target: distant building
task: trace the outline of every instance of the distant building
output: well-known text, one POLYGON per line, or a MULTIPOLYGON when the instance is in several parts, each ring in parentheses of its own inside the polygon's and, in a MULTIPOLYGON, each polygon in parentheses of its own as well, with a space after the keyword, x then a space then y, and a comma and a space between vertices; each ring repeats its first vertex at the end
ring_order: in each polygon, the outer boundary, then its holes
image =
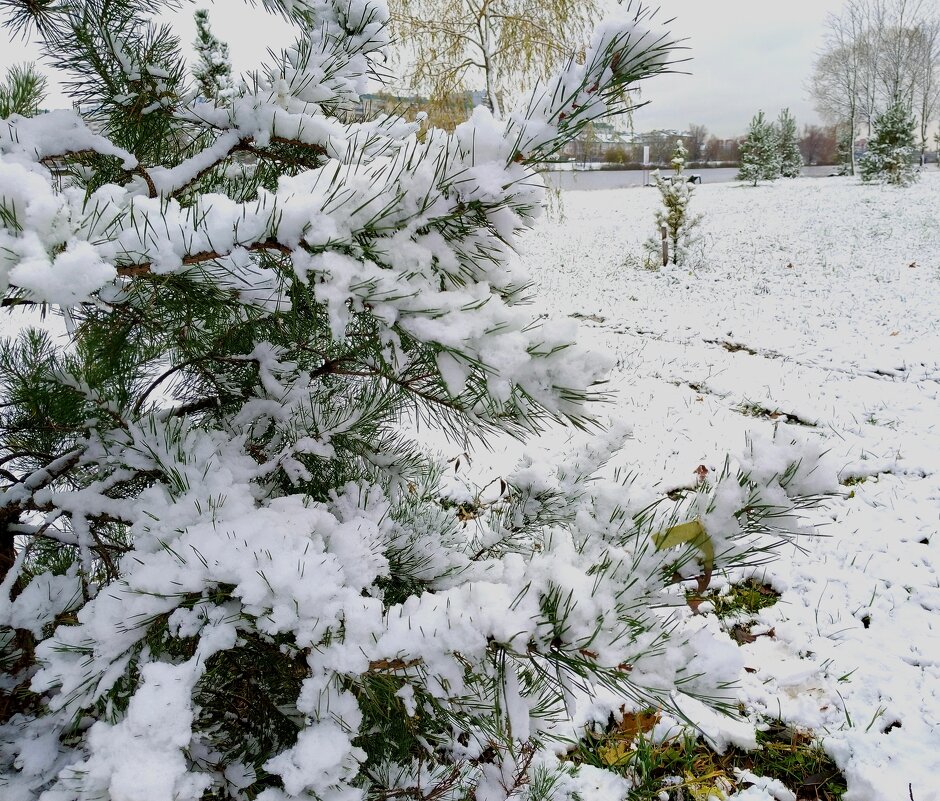
POLYGON ((584 162, 601 162, 614 161, 620 163, 632 161, 636 150, 636 140, 629 132, 618 130, 611 122, 593 122, 586 125, 578 137, 567 144, 560 154, 560 159, 584 162))

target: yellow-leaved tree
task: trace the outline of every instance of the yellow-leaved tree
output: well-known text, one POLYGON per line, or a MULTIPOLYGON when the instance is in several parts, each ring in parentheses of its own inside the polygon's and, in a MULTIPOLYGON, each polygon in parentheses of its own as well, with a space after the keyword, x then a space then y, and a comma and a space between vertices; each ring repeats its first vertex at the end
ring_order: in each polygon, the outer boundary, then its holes
POLYGON ((509 95, 543 76, 567 55, 581 47, 587 31, 598 15, 601 3, 596 0, 389 0, 394 35, 405 63, 404 76, 410 88, 428 96, 432 113, 452 106, 456 97, 482 87, 485 91, 486 102, 495 115, 501 116, 509 95))

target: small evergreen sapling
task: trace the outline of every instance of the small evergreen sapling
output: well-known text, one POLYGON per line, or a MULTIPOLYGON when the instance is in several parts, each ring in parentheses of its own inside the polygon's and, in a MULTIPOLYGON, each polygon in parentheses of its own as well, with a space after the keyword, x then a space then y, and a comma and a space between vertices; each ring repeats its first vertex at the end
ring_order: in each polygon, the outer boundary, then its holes
POLYGON ((915 121, 909 110, 900 102, 895 102, 876 118, 872 137, 868 144, 868 149, 859 162, 862 181, 869 182, 877 180, 890 184, 902 186, 912 183, 918 175, 914 165, 917 152, 915 141, 915 121))
POLYGON ((795 118, 790 114, 789 109, 785 108, 780 113, 777 124, 777 129, 780 169, 780 176, 787 178, 799 177, 803 164, 803 160, 799 145, 795 118))
POLYGON ((208 101, 220 102, 232 95, 234 88, 228 44, 218 39, 211 31, 207 9, 197 9, 194 13, 197 35, 193 45, 197 58, 192 70, 201 98, 208 101))
POLYGON ((582 58, 573 58, 503 122, 481 108, 450 134, 391 116, 356 118, 358 100, 387 51, 387 6, 374 0, 265 0, 264 7, 295 24, 297 39, 226 100, 194 101, 180 42, 155 16, 165 4, 122 0, 3 0, 4 22, 39 33, 45 60, 68 73, 75 100, 93 110, 85 119, 68 110, 0 124, 0 279, 4 308, 36 308, 62 315, 67 338, 33 328, 0 343, 0 701, 0 797, 17 801, 316 801, 596 798, 597 775, 557 758, 551 740, 578 703, 643 706, 674 708, 690 696, 734 704, 721 690, 744 666, 732 641, 669 614, 671 583, 760 559, 799 529, 798 511, 821 486, 805 449, 784 441, 769 442, 672 502, 656 503, 605 466, 626 434, 612 430, 545 465, 530 458, 508 471, 497 501, 455 508, 444 496, 443 465, 421 442, 430 426, 463 451, 486 437, 522 437, 556 423, 589 429, 610 360, 577 347, 570 326, 540 323, 526 305, 528 281, 510 249, 540 216, 545 190, 536 170, 594 121, 621 111, 638 81, 668 69, 675 43, 642 8, 622 5, 598 29, 582 58))
MULTIPOLYGON (((654 184, 661 196, 662 207, 656 210, 655 219, 658 233, 665 229, 667 249, 667 261, 677 265, 685 263, 690 248, 694 241, 694 233, 703 216, 690 214, 689 205, 693 192, 693 186, 683 173, 688 153, 681 139, 677 139, 671 162, 673 173, 663 178, 658 169, 652 174, 654 184)), ((662 233, 652 236, 646 243, 646 264, 651 267, 662 263, 662 233)))
POLYGON ((751 182, 754 187, 762 180, 769 181, 774 180, 781 175, 780 152, 777 132, 773 124, 766 119, 763 111, 759 111, 752 119, 745 139, 740 146, 740 168, 737 177, 740 181, 751 182))
POLYGON ((855 133, 849 125, 839 126, 838 132, 837 145, 837 153, 841 166, 840 175, 854 175, 855 163, 855 158, 854 154, 855 146, 855 133))

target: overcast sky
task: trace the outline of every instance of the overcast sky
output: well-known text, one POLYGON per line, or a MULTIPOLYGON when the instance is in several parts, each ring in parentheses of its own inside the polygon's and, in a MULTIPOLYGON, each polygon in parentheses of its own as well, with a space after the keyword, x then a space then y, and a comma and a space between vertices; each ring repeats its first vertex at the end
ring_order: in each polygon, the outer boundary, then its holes
POLYGON ((659 76, 646 84, 643 97, 651 103, 635 114, 636 130, 659 128, 684 128, 690 123, 703 124, 720 137, 742 133, 756 110, 761 109, 774 118, 782 107, 790 107, 799 124, 819 122, 806 88, 815 55, 821 45, 826 16, 841 9, 844 0, 791 0, 781 3, 764 0, 661 0, 660 13, 664 19, 675 17, 672 30, 687 39, 689 62, 678 67, 692 74, 659 76))
MULTIPOLYGON (((675 18, 672 28, 676 35, 687 37, 689 62, 679 67, 692 74, 660 76, 644 84, 644 99, 652 102, 635 114, 635 126, 638 131, 660 128, 684 129, 689 123, 703 124, 720 137, 743 133, 753 113, 761 108, 774 118, 782 107, 790 107, 799 124, 819 122, 805 89, 815 52, 820 46, 826 14, 840 10, 843 0, 790 0, 784 4, 762 0, 661 0, 661 19, 675 18)), ((237 0, 222 0, 208 5, 213 30, 231 45, 235 69, 246 70, 257 64, 269 44, 278 45, 286 42, 284 28, 273 18, 237 0)), ((10 42, 5 31, 0 31, 0 66, 5 67, 36 55, 20 42, 10 42)), ((184 42, 193 40, 192 5, 173 16, 184 42)), ((65 105, 61 92, 50 97, 49 105, 65 105)))

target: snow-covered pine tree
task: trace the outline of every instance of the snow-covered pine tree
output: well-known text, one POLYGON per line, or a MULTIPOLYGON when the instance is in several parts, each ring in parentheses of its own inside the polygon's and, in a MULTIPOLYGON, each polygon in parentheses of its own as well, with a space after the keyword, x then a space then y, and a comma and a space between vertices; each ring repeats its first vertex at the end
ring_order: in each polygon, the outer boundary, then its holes
POLYGON ((758 558, 797 528, 795 509, 820 484, 806 453, 786 441, 762 445, 673 501, 650 505, 650 493, 601 470, 622 437, 613 431, 552 464, 526 459, 486 502, 443 496, 440 458, 427 453, 417 432, 435 428, 461 449, 484 437, 523 436, 555 421, 586 427, 609 361, 576 348, 569 325, 540 323, 524 305, 527 283, 509 247, 538 219, 545 191, 535 169, 589 123, 621 110, 627 88, 668 68, 673 42, 644 11, 626 4, 598 28, 583 58, 571 59, 503 123, 481 108, 450 135, 388 116, 355 120, 356 102, 386 45, 387 7, 377 0, 265 0, 264 7, 295 23, 298 37, 224 105, 192 97, 180 41, 154 18, 164 4, 153 0, 4 0, 5 24, 39 33, 46 62, 63 71, 89 120, 66 110, 0 124, 0 270, 4 308, 59 314, 65 336, 30 327, 0 347, 0 793, 5 801, 120 801, 429 799, 602 798, 600 784, 622 791, 623 781, 559 759, 545 741, 585 697, 601 714, 652 703, 667 709, 693 694, 715 699, 743 665, 731 640, 692 620, 680 626, 665 607, 671 583, 758 558))
POLYGON ((683 174, 688 153, 681 139, 677 139, 671 162, 673 174, 663 177, 657 169, 652 176, 654 184, 661 196, 662 206, 655 212, 656 232, 646 243, 646 262, 649 267, 661 265, 661 229, 665 226, 668 245, 668 257, 672 264, 681 265, 686 261, 690 247, 693 243, 694 231, 701 221, 702 216, 690 214, 689 205, 693 192, 693 185, 688 182, 683 174))
POLYGON ((197 59, 192 69, 192 73, 197 83, 202 99, 220 102, 231 96, 234 88, 232 77, 232 71, 228 44, 218 39, 213 33, 210 27, 207 9, 197 9, 194 13, 196 28, 196 39, 193 44, 197 59))
POLYGON ((915 141, 915 120, 907 107, 902 102, 898 101, 890 105, 884 112, 876 118, 872 137, 869 141, 867 151, 859 161, 861 179, 866 182, 877 180, 896 185, 907 185, 916 180, 918 174, 914 166, 917 152, 915 141))
POLYGON ((38 114, 40 106, 45 97, 47 82, 45 77, 36 70, 34 64, 29 63, 22 65, 15 65, 8 70, 0 87, 0 119, 6 118, 16 114, 27 116, 33 116, 38 114))
POLYGON ((745 139, 740 146, 740 168, 737 176, 738 180, 751 182, 755 187, 760 180, 772 181, 780 176, 780 152, 778 144, 778 135, 773 123, 766 119, 763 111, 759 111, 752 119, 745 139))
POLYGON ((788 108, 784 108, 779 115, 776 128, 778 141, 780 168, 780 177, 791 178, 799 176, 803 165, 802 155, 800 149, 795 118, 791 114, 788 108))

